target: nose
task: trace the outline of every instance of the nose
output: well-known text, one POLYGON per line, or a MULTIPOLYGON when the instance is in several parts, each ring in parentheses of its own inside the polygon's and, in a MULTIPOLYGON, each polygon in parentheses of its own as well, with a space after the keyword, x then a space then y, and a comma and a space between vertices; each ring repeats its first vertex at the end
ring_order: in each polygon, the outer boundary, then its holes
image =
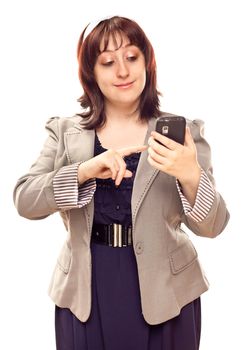
POLYGON ((121 78, 127 78, 129 75, 129 70, 125 61, 122 59, 121 61, 120 59, 117 65, 117 76, 121 78))

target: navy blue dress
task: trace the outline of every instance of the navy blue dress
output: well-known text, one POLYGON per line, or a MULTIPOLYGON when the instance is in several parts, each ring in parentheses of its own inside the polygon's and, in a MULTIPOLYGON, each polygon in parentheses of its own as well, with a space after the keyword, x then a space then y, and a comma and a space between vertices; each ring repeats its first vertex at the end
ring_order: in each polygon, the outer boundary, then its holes
MULTIPOLYGON (((136 260, 133 247, 115 248, 91 242, 92 264, 92 305, 90 317, 86 322, 79 321, 69 309, 56 306, 55 315, 55 325, 57 350, 199 350, 201 323, 201 316, 200 297, 183 308, 179 316, 158 325, 149 325, 144 319, 142 313, 136 260)), ((127 168, 133 172, 132 178, 123 179, 119 187, 116 187, 112 179, 97 179, 97 187, 94 197, 95 208, 94 221, 99 224, 119 223, 125 225, 131 225, 131 198, 133 182, 140 154, 133 154, 125 158, 127 168)), ((107 151, 101 145, 96 135, 95 140, 95 155, 107 151)))

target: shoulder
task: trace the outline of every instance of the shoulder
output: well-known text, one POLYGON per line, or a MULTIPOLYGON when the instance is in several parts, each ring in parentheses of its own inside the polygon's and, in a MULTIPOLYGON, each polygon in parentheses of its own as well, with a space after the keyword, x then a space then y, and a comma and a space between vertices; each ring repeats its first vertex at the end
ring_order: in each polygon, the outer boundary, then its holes
POLYGON ((54 133, 58 135, 62 133, 69 132, 75 130, 82 130, 82 126, 81 124, 82 120, 81 116, 77 115, 74 115, 70 117, 63 117, 55 116, 48 119, 45 126, 45 127, 49 133, 50 132, 54 133))
POLYGON ((204 130, 205 122, 201 119, 192 119, 187 117, 183 115, 166 112, 161 112, 160 116, 158 117, 168 117, 166 116, 173 117, 184 117, 186 120, 186 124, 189 128, 192 135, 195 140, 201 138, 199 137, 204 137, 204 130))
POLYGON ((168 117, 166 116, 173 117, 184 117, 186 120, 187 126, 192 127, 199 127, 199 128, 203 126, 204 125, 204 121, 201 119, 192 119, 187 117, 183 115, 177 114, 166 112, 161 111, 159 117, 168 117))

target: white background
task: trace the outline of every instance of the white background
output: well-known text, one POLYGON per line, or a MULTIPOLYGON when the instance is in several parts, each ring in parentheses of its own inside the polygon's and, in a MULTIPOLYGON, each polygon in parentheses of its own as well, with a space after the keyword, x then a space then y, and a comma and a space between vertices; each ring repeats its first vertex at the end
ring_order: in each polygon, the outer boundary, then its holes
POLYGON ((50 350, 55 349, 54 332, 54 306, 47 295, 47 289, 58 252, 66 235, 58 214, 41 221, 29 221, 18 216, 12 201, 12 191, 18 177, 26 173, 38 155, 46 136, 44 125, 48 118, 55 115, 70 116, 81 110, 76 100, 82 94, 77 76, 76 46, 79 35, 88 22, 100 17, 112 14, 119 14, 133 18, 143 27, 155 49, 158 67, 159 88, 163 93, 162 106, 164 110, 191 118, 204 119, 206 126, 206 137, 212 146, 214 171, 218 190, 223 194, 231 214, 231 220, 224 233, 214 240, 191 236, 199 253, 200 259, 210 281, 211 289, 202 296, 202 331, 201 350, 216 350, 249 349, 248 332, 248 260, 248 227, 247 222, 248 170, 248 89, 249 73, 248 36, 249 28, 246 1, 213 0, 161 1, 140 2, 136 1, 61 1, 10 0, 1 2, 0 15, 0 34, 1 128, 1 194, 0 198, 1 212, 1 251, 0 258, 1 274, 0 349, 50 350))

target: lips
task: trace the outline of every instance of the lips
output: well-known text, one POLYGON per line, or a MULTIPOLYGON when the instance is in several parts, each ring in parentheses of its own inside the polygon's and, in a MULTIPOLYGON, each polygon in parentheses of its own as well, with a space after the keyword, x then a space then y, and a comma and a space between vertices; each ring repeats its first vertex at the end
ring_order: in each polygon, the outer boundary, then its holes
POLYGON ((130 82, 119 84, 114 84, 114 86, 120 88, 124 88, 124 89, 129 87, 133 84, 133 80, 132 82, 130 82))

